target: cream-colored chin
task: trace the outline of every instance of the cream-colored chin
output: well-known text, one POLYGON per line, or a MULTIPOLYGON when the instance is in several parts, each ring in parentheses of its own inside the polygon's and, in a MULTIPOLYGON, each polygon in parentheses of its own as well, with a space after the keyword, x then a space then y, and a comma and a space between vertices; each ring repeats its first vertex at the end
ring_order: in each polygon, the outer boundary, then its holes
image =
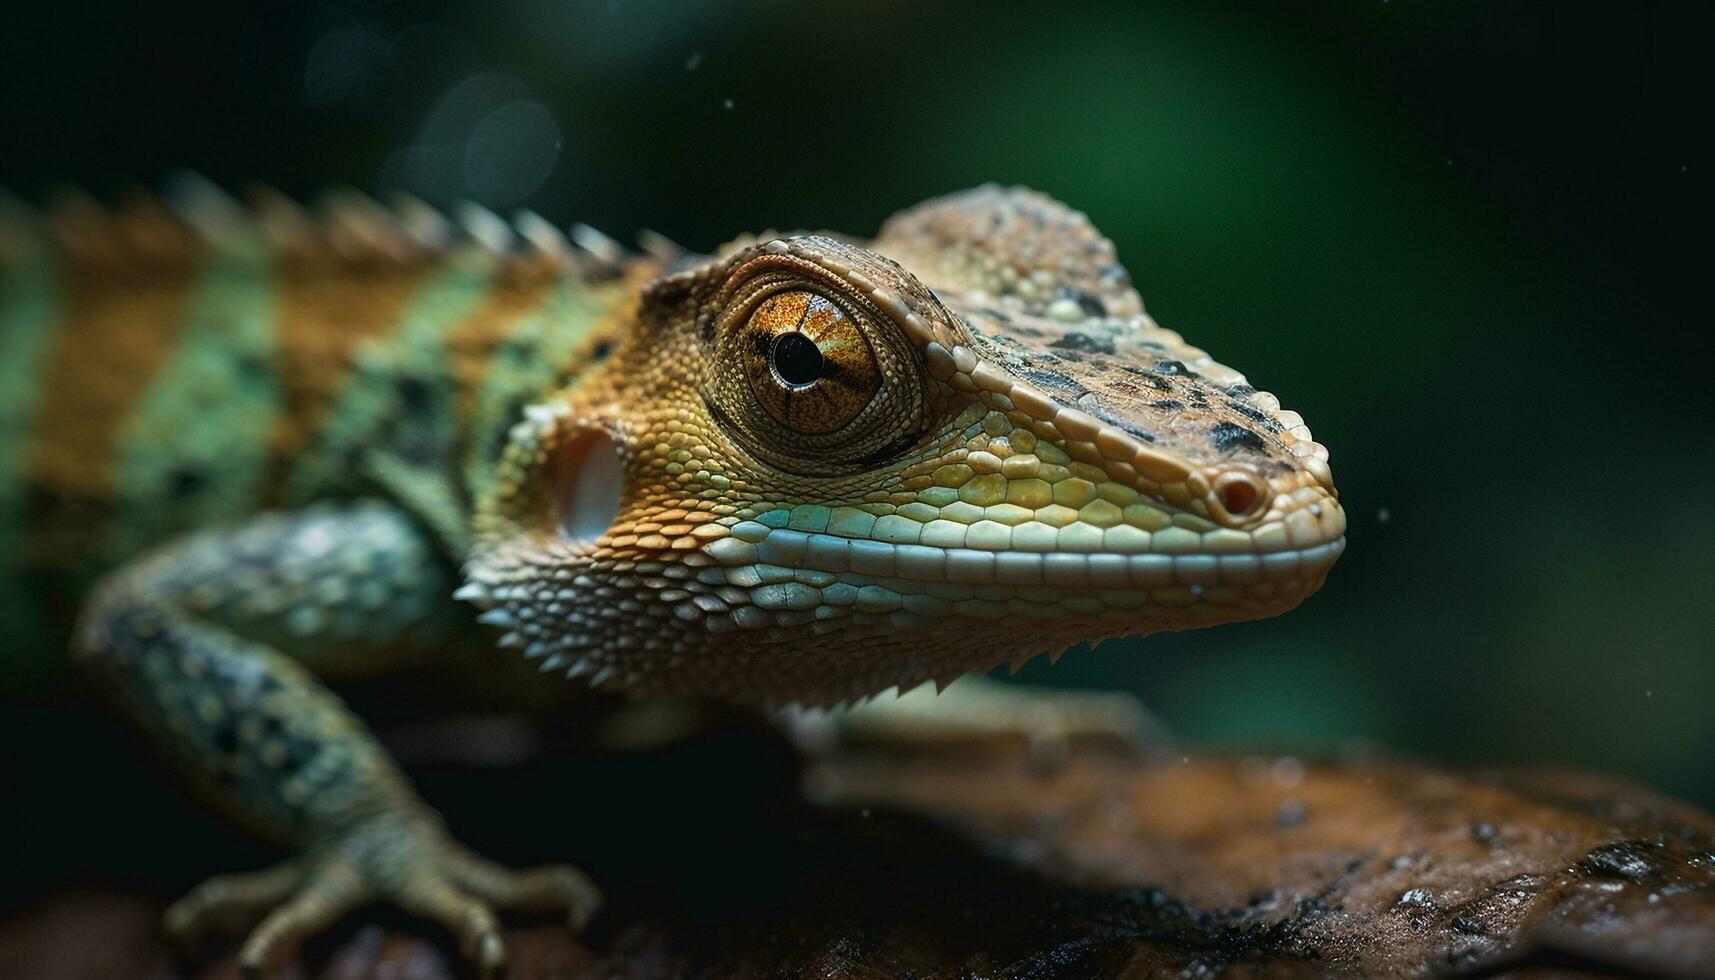
POLYGON ((621 498, 623 479, 618 446, 601 429, 588 429, 578 434, 569 445, 559 451, 555 485, 558 489, 557 512, 557 528, 562 539, 574 545, 585 546, 592 544, 606 532, 617 516, 621 498))

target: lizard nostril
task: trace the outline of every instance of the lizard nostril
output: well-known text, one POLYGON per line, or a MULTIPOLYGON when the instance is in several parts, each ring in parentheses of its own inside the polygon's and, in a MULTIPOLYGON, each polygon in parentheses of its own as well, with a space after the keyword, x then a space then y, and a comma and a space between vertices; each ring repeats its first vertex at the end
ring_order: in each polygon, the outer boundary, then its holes
POLYGON ((1233 482, 1222 488, 1222 502, 1229 513, 1235 516, 1241 516, 1249 512, 1258 497, 1254 488, 1245 482, 1233 482))
POLYGON ((1230 470, 1217 477, 1212 486, 1210 496, 1211 510, 1216 518, 1230 524, 1243 523, 1260 512, 1267 501, 1267 487, 1259 477, 1247 471, 1230 470))

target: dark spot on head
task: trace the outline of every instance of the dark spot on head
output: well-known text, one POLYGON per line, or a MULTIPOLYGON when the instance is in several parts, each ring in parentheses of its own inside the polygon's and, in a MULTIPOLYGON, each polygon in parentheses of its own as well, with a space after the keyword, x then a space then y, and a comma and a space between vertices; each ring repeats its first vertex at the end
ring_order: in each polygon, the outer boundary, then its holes
POLYGON ((611 354, 613 345, 610 340, 604 339, 599 341, 592 347, 589 355, 591 360, 597 362, 604 360, 611 354))
POLYGON ((699 283, 700 277, 693 275, 678 275, 679 271, 696 267, 708 261, 706 257, 686 253, 675 263, 680 269, 670 267, 664 270, 665 274, 649 283, 642 289, 642 299, 645 304, 663 306, 677 305, 689 299, 699 283))
POLYGON ((1116 350, 1112 337, 1096 337, 1080 332, 1070 332, 1048 345, 1050 347, 1087 353, 1095 353, 1113 355, 1116 350))
POLYGON ((1063 401, 1075 401, 1088 393, 1087 389, 1082 388, 1066 375, 1027 366, 1020 372, 1033 384, 1054 394, 1063 401))
POLYGON ((990 307, 986 307, 976 310, 980 313, 1002 323, 1011 323, 1011 317, 1002 311, 990 307))
POLYGON ((1233 411, 1258 424, 1271 432, 1278 432, 1281 427, 1278 421, 1273 416, 1251 404, 1247 402, 1234 400, 1229 402, 1229 406, 1233 411))
POLYGON ((1250 430, 1229 422, 1219 422, 1211 428, 1211 439, 1217 449, 1224 453, 1242 449, 1264 452, 1266 447, 1263 438, 1250 430))
POLYGON ((1148 370, 1128 363, 1121 365, 1122 369, 1134 378, 1158 391, 1172 391, 1172 385, 1167 380, 1152 373, 1148 370))
POLYGON ((1079 307, 1086 315, 1094 317, 1105 317, 1107 313, 1106 306, 1100 298, 1089 293, 1079 291, 1075 298, 1079 307))
POLYGON ((1167 411, 1181 411, 1184 407, 1183 403, 1176 399, 1161 399, 1150 403, 1150 407, 1156 409, 1167 411))
POLYGON ((906 433, 859 460, 859 465, 864 468, 874 468, 889 462, 916 444, 918 437, 915 433, 906 433))

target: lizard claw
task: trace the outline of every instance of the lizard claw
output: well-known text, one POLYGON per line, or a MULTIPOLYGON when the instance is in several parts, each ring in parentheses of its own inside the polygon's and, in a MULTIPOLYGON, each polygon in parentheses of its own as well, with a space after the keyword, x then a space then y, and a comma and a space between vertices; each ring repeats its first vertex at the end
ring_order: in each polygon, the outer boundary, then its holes
POLYGON ((579 932, 602 907, 601 892, 588 877, 570 865, 547 865, 521 870, 505 868, 469 852, 461 852, 447 870, 465 889, 498 907, 528 911, 565 912, 570 929, 579 932))
POLYGON ((196 950, 202 939, 210 933, 248 928, 256 924, 273 908, 287 900, 297 889, 304 875, 298 862, 289 861, 261 871, 215 876, 203 882, 168 908, 164 916, 164 926, 169 938, 187 952, 196 950))
POLYGON ((302 887, 266 915, 250 933, 240 949, 238 961, 244 976, 253 980, 262 976, 269 967, 304 939, 325 929, 368 898, 368 890, 357 874, 347 867, 335 866, 320 869, 309 876, 302 887))
POLYGON ((306 938, 325 929, 358 906, 372 902, 388 903, 442 926, 456 939, 460 952, 488 980, 505 975, 507 955, 495 909, 565 912, 571 929, 581 929, 601 906, 600 892, 584 874, 564 864, 515 871, 486 861, 446 836, 438 826, 384 819, 346 834, 295 859, 264 871, 216 877, 198 886, 166 911, 165 928, 182 944, 191 948, 205 934, 253 925, 237 956, 245 977, 261 977, 306 938))

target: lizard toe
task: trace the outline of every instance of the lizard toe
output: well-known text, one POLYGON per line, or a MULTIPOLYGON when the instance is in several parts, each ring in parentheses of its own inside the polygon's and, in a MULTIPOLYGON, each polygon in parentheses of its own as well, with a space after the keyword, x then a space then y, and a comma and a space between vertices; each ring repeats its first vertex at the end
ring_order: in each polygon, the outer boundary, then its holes
POLYGON ((259 871, 216 876, 201 883, 167 909, 164 915, 164 926, 169 936, 188 953, 196 951, 205 937, 213 933, 249 928, 291 896, 303 880, 303 870, 299 862, 286 862, 259 871))
POLYGON ((308 875, 300 888, 263 918, 241 946, 238 957, 239 968, 247 978, 258 978, 306 938, 325 929, 369 898, 370 894, 360 876, 350 866, 332 865, 320 868, 308 875))
POLYGON ((508 869, 468 852, 462 852, 449 864, 449 870, 462 886, 498 907, 524 911, 565 912, 569 927, 580 932, 601 908, 603 900, 600 890, 585 874, 570 865, 556 864, 524 869, 508 869))
POLYGON ((483 901, 461 890, 439 872, 428 871, 417 874, 402 887, 395 899, 403 909, 442 926, 456 938, 461 954, 478 968, 480 975, 487 980, 504 976, 506 964, 506 952, 498 921, 492 909, 483 901))

